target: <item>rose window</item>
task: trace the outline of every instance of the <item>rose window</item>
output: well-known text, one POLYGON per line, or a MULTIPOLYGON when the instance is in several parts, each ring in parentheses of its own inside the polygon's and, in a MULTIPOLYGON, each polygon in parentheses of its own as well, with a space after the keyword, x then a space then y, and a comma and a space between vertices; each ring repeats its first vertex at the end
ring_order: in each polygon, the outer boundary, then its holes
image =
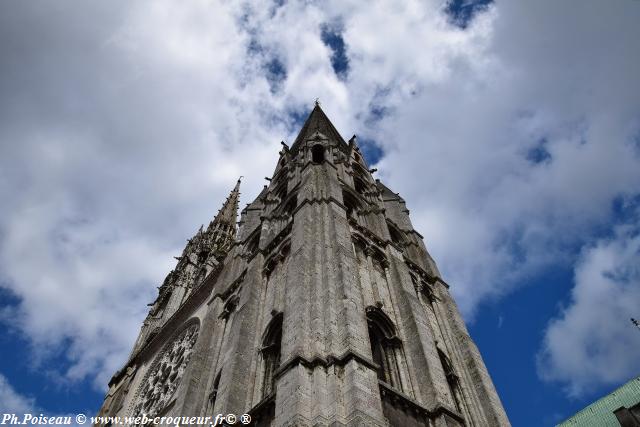
POLYGON ((198 333, 199 325, 192 325, 181 333, 179 337, 166 347, 154 364, 141 385, 134 405, 133 414, 140 415, 155 416, 170 402, 179 384, 190 358, 198 333))

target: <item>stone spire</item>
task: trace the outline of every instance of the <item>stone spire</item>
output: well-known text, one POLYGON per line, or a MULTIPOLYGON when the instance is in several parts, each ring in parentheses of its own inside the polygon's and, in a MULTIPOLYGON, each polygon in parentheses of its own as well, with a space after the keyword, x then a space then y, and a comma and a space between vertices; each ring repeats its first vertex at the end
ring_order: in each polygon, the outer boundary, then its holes
POLYGON ((227 253, 235 239, 236 233, 236 226, 240 192, 239 191, 242 176, 240 177, 235 186, 212 221, 210 223, 207 229, 202 235, 203 245, 200 253, 207 252, 207 258, 212 258, 220 262, 227 253))
POLYGON ((231 228, 235 230, 235 225, 237 221, 237 216, 240 192, 239 192, 242 176, 238 180, 235 186, 225 201, 222 207, 218 212, 209 226, 209 231, 217 225, 224 224, 232 227, 231 228))
POLYGON ((320 132, 327 137, 334 139, 345 144, 347 144, 321 108, 320 103, 316 101, 315 105, 307 119, 293 144, 291 150, 295 151, 302 142, 316 132, 320 132))

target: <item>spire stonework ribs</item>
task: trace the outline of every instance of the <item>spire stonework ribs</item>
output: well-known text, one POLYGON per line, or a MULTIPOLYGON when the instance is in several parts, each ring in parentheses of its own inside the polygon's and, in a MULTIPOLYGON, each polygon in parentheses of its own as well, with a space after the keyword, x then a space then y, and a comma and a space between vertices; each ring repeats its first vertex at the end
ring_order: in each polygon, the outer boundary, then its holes
POLYGON ((191 239, 161 287, 127 363, 112 379, 100 415, 137 415, 149 409, 149 416, 214 416, 218 414, 249 414, 255 426, 510 426, 509 422, 478 350, 469 335, 453 299, 419 233, 413 229, 404 199, 373 178, 354 137, 346 143, 317 103, 290 148, 284 143, 273 176, 258 197, 243 210, 236 230, 240 181, 212 222, 191 239))

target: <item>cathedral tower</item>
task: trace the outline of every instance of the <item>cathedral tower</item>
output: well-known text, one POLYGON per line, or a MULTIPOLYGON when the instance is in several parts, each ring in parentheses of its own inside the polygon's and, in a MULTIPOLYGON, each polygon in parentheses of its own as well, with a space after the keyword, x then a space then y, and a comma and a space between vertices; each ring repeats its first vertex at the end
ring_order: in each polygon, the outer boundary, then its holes
POLYGON ((237 231, 235 223, 239 196, 239 182, 214 220, 190 239, 176 266, 163 282, 125 367, 112 378, 100 415, 197 416, 249 413, 255 426, 510 426, 486 368, 443 279, 417 231, 413 229, 404 199, 373 178, 354 137, 346 143, 317 104, 290 148, 284 143, 273 175, 258 197, 243 210, 237 231))

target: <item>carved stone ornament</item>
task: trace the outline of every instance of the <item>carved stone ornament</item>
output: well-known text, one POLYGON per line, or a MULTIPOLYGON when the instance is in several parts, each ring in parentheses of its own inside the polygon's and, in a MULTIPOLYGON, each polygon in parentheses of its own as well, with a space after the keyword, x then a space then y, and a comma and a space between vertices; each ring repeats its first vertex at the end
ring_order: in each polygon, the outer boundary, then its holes
POLYGON ((132 413, 136 415, 145 414, 150 417, 158 415, 171 400, 181 380, 189 360, 198 335, 199 326, 194 324, 181 333, 171 344, 164 349, 152 366, 139 388, 134 404, 132 413))

